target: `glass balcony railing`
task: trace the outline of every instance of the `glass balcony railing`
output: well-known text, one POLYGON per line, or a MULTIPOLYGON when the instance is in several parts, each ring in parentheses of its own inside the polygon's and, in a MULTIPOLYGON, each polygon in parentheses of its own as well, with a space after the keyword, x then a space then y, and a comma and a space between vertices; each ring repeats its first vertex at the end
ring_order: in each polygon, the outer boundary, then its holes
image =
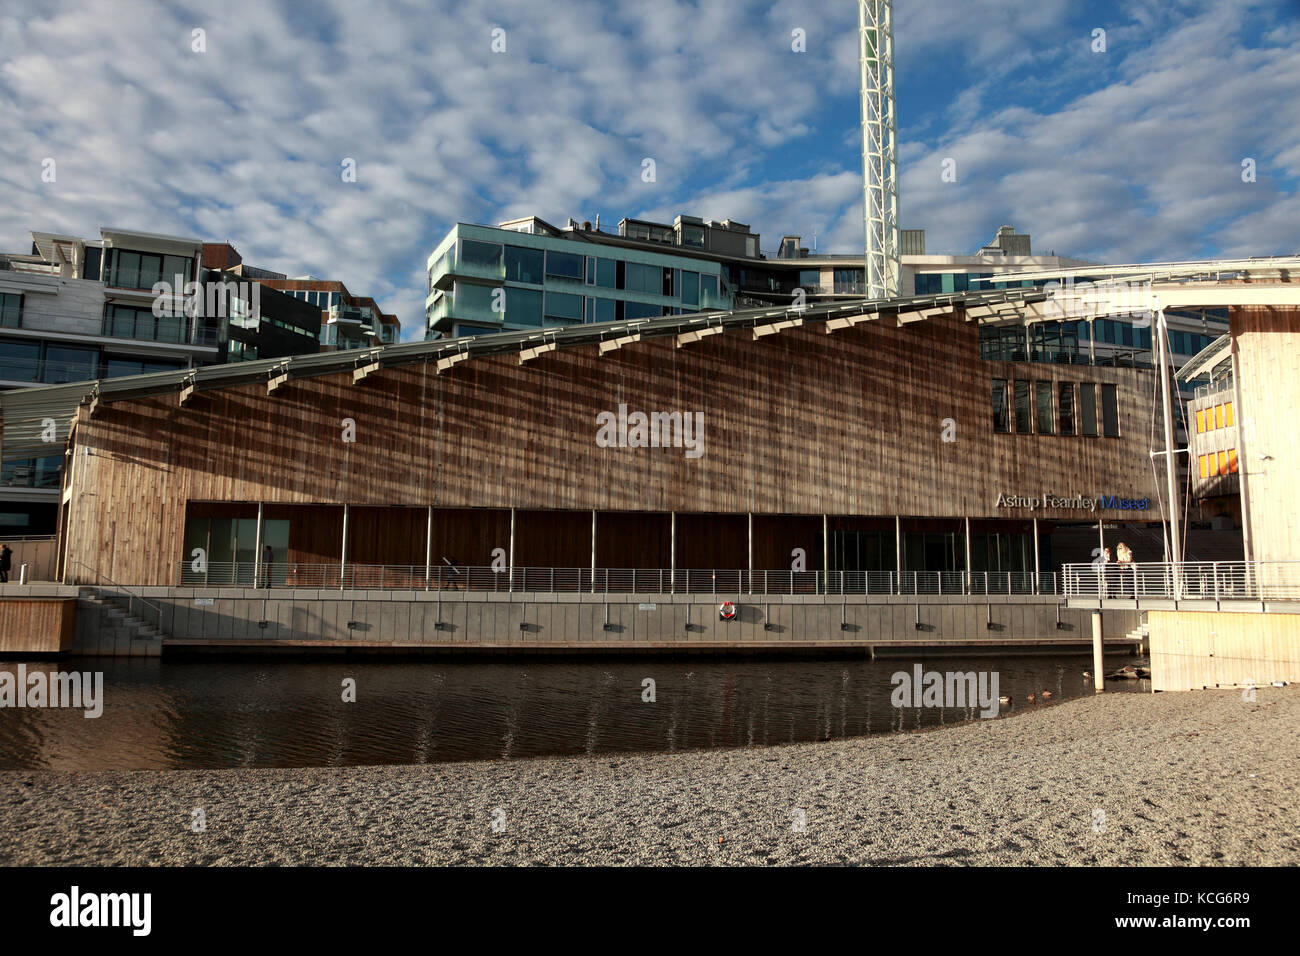
POLYGON ((62 460, 58 455, 48 458, 26 459, 6 461, 0 468, 0 487, 19 488, 57 489, 61 487, 60 475, 62 460))
POLYGON ((505 261, 499 256, 494 259, 484 260, 466 256, 457 248, 453 253, 444 256, 436 263, 432 272, 430 284, 434 288, 444 288, 457 277, 466 277, 488 279, 506 279, 505 261))
POLYGON ((149 312, 136 312, 124 314, 120 313, 105 317, 102 324, 102 335, 110 337, 217 348, 221 339, 218 330, 199 326, 187 317, 173 316, 155 316, 149 312))

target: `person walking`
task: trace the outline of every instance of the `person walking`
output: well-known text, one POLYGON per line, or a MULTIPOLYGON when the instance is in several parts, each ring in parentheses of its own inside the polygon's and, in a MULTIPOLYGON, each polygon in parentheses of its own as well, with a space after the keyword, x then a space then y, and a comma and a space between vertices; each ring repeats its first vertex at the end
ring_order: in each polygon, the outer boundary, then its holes
POLYGON ((9 578, 9 574, 12 564, 12 551, 7 543, 0 545, 0 583, 7 583, 9 578))

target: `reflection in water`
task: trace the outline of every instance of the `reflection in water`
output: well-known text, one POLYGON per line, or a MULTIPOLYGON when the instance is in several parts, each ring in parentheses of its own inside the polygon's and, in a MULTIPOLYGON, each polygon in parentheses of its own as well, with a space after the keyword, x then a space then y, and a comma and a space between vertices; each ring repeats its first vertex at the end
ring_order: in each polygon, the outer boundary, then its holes
MULTIPOLYGON (((1081 674, 1092 667, 1090 655, 896 659, 875 661, 689 659, 484 661, 309 661, 282 659, 73 659, 28 663, 28 669, 104 671, 104 713, 99 719, 85 719, 80 710, 0 708, 0 769, 122 769, 343 766, 742 746, 841 738, 949 725, 979 718, 978 707, 951 708, 893 707, 891 675, 921 661, 926 671, 997 671, 1001 693, 1013 699, 1005 714, 1048 705, 1027 703, 1028 694, 1051 690, 1053 703, 1094 693, 1081 674), (343 679, 356 680, 356 703, 342 702, 343 679), (642 681, 648 676, 656 681, 656 701, 644 703, 642 681)), ((1112 683, 1113 691, 1149 690, 1149 681, 1112 683)), ((0 669, 16 673, 17 662, 0 662, 0 669)))

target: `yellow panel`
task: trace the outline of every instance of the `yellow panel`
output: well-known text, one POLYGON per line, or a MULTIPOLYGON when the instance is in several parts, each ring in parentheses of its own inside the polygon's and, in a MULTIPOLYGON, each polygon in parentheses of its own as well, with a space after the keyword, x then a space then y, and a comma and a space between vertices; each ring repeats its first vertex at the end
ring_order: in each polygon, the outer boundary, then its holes
POLYGON ((1203 409, 1196 412, 1196 430, 1198 434, 1205 432, 1205 410, 1203 409))
POLYGON ((1226 414, 1226 425, 1231 428, 1234 424, 1234 416, 1233 403, 1229 402, 1225 404, 1226 414))

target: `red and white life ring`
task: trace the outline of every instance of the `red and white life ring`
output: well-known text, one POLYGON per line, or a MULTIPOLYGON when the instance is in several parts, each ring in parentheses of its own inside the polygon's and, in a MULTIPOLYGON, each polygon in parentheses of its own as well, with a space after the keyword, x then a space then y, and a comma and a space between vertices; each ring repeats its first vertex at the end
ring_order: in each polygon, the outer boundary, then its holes
POLYGON ((724 601, 719 608, 719 620, 730 621, 735 619, 737 611, 735 605, 729 601, 724 601))

